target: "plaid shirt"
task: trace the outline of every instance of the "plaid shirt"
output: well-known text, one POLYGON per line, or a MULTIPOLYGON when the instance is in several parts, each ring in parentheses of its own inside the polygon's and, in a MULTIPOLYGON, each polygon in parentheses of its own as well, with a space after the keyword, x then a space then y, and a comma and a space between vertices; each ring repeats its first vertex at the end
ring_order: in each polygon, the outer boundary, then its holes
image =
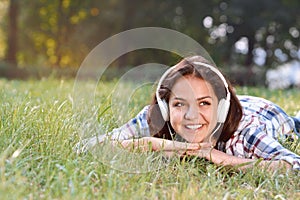
MULTIPOLYGON (((282 146, 278 141, 291 137, 297 139, 297 135, 293 133, 295 130, 295 125, 294 120, 283 111, 283 110, 273 103, 261 98, 249 96, 238 96, 239 99, 243 108, 243 115, 238 128, 231 138, 226 142, 224 152, 228 154, 243 158, 251 158, 249 159, 262 158, 265 160, 283 160, 291 164, 294 169, 300 169, 300 156, 299 156, 282 146)), ((149 106, 146 106, 137 116, 122 126, 113 130, 109 135, 112 139, 119 140, 123 140, 136 137, 136 138, 150 136, 149 126, 147 122, 147 115, 149 106)), ((98 138, 98 141, 104 139, 104 134, 98 138)))
POLYGON ((273 103, 267 100, 261 98, 249 96, 238 96, 243 109, 243 116, 240 122, 238 129, 226 143, 225 153, 244 158, 262 158, 266 160, 283 160, 291 164, 294 169, 300 169, 300 156, 299 156, 284 147, 278 142, 290 138, 298 139, 296 134, 294 134, 295 128, 294 120, 283 111, 283 110, 273 103))

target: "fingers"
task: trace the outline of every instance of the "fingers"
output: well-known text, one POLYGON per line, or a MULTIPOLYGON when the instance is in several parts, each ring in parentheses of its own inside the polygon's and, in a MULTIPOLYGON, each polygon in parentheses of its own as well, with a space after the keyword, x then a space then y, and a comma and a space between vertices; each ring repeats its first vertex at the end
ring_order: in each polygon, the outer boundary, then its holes
POLYGON ((211 148, 204 148, 206 149, 192 150, 175 150, 165 151, 167 150, 162 151, 165 156, 169 158, 171 157, 178 156, 180 157, 185 156, 196 156, 200 158, 209 158, 212 151, 211 148))
POLYGON ((197 156, 197 157, 209 159, 210 158, 213 151, 213 147, 205 147, 207 148, 203 148, 198 150, 190 151, 186 151, 186 155, 197 156))
POLYGON ((185 155, 196 156, 200 158, 208 158, 210 155, 213 148, 214 148, 211 143, 187 143, 172 141, 167 141, 164 145, 160 150, 162 150, 165 156, 170 157, 168 158, 175 156, 179 156, 181 157, 185 155))
POLYGON ((213 143, 206 142, 204 143, 199 143, 199 144, 201 147, 201 149, 205 149, 209 148, 210 149, 215 147, 211 144, 213 143))
POLYGON ((173 141, 167 140, 163 140, 165 141, 162 141, 159 148, 160 148, 160 150, 168 151, 177 150, 196 150, 202 148, 200 147, 202 146, 197 143, 189 143, 173 141))
POLYGON ((162 143, 160 148, 165 151, 180 150, 190 151, 204 149, 209 149, 213 148, 213 147, 211 143, 192 143, 180 142, 167 140, 162 143))

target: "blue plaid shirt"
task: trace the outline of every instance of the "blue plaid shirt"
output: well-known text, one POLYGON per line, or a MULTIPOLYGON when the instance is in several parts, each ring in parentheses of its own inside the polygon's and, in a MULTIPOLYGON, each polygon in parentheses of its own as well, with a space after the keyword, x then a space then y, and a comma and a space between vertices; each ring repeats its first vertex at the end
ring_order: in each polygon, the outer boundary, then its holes
MULTIPOLYGON (((295 129, 295 121, 283 111, 280 107, 269 101, 258 97, 248 96, 238 96, 239 99, 243 108, 243 115, 238 128, 231 138, 226 142, 224 152, 231 155, 243 158, 248 158, 252 159, 261 158, 265 160, 283 160, 291 164, 293 168, 300 170, 300 156, 294 153, 281 145, 279 141, 292 137, 292 138, 297 139, 297 135, 294 133, 295 129)), ((145 106, 136 117, 132 119, 121 127, 115 129, 108 134, 111 139, 120 140, 150 136, 149 126, 147 122, 147 114, 150 106, 145 106)), ((108 135, 102 135, 97 141, 104 139, 108 135)))
POLYGON ((258 97, 248 96, 238 96, 238 97, 243 108, 243 116, 240 122, 238 129, 226 143, 225 153, 244 158, 262 158, 266 160, 283 160, 291 164, 294 169, 300 170, 300 156, 292 152, 280 144, 279 141, 283 141, 288 138, 298 139, 295 133, 295 121, 289 116, 279 107, 275 104, 267 100, 258 97))

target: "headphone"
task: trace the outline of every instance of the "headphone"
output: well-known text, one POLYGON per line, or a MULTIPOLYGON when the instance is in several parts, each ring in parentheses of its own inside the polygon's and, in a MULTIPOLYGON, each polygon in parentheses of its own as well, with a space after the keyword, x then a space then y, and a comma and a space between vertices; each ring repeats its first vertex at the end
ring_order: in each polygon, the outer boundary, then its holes
MULTIPOLYGON (((219 100, 217 111, 217 122, 220 123, 224 123, 226 119, 229 110, 230 104, 230 94, 229 90, 228 85, 224 77, 218 69, 208 64, 200 62, 193 62, 193 64, 200 65, 209 69, 215 73, 222 81, 225 87, 226 91, 226 98, 223 98, 219 100)), ((162 116, 165 121, 169 121, 169 111, 168 104, 165 100, 160 98, 159 94, 159 90, 163 81, 176 66, 172 66, 174 67, 169 68, 162 76, 159 81, 158 84, 156 91, 156 96, 157 102, 161 112, 162 116)))

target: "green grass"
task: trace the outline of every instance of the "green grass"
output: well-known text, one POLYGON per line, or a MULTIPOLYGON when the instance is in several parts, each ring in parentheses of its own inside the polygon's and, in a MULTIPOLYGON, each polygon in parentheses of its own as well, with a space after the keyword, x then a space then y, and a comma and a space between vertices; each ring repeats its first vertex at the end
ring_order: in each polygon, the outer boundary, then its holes
MULTIPOLYGON (((100 107, 93 120, 87 120, 89 104, 80 104, 74 109, 73 87, 74 83, 72 80, 59 80, 47 79, 39 81, 9 81, 2 79, 0 83, 0 99, 1 103, 0 116, 0 199, 300 199, 300 187, 299 174, 267 171, 263 169, 254 168, 246 172, 241 172, 213 165, 202 160, 184 160, 174 159, 170 164, 158 170, 137 174, 124 172, 112 169, 95 158, 90 154, 78 155, 73 151, 73 147, 79 140, 82 135, 92 135, 99 131, 107 131, 125 121, 124 117, 118 117, 110 105, 110 91, 116 82, 111 82, 99 86, 95 92, 95 101, 100 107)), ((292 115, 300 108, 299 102, 300 98, 300 90, 276 91, 271 91, 261 88, 236 88, 239 93, 262 96, 276 102, 292 115)), ((136 90, 130 103, 129 108, 128 119, 138 112, 147 102, 150 98, 150 92, 154 88, 148 87, 146 91, 136 90)), ((80 83, 83 91, 90 91, 95 84, 89 81, 80 83)), ((295 150, 300 153, 299 144, 295 150)))

